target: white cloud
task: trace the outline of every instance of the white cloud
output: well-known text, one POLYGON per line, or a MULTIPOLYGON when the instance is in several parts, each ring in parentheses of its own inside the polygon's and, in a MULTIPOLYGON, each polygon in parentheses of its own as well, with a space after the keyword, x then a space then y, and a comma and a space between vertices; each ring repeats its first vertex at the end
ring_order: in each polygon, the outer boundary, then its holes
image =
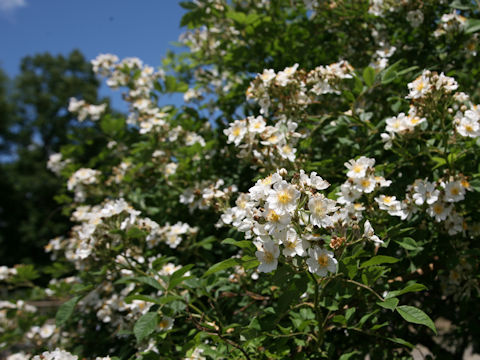
POLYGON ((0 0, 0 11, 5 12, 11 12, 18 8, 25 7, 27 4, 25 0, 0 0))

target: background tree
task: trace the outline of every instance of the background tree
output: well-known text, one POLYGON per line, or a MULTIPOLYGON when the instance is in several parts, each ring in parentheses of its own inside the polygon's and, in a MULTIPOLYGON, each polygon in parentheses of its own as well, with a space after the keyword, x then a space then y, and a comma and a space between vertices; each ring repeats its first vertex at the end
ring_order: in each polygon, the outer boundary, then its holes
POLYGON ((73 125, 74 116, 67 111, 70 97, 82 98, 91 103, 97 102, 99 84, 92 71, 90 64, 78 50, 74 50, 67 56, 60 55, 54 56, 48 53, 25 57, 22 61, 20 74, 13 80, 11 90, 7 97, 7 82, 4 75, 0 75, 0 136, 3 161, 0 165, 1 178, 0 209, 2 221, 0 225, 0 255, 3 264, 12 265, 21 262, 41 261, 46 258, 41 250, 49 239, 66 231, 69 223, 68 218, 61 215, 61 209, 53 198, 63 182, 45 167, 50 154, 59 152, 61 146, 72 141, 75 136, 79 136, 88 129, 83 126, 73 125))

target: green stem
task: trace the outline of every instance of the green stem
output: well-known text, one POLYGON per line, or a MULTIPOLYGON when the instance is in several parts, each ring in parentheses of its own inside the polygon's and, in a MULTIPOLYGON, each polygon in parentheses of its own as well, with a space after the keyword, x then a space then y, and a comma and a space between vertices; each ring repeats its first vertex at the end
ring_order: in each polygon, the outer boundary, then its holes
POLYGON ((319 306, 319 291, 318 287, 319 287, 317 280, 313 274, 309 272, 308 273, 312 280, 314 285, 314 307, 318 328, 317 343, 319 347, 323 344, 324 337, 323 320, 322 321, 323 317, 321 310, 319 306))

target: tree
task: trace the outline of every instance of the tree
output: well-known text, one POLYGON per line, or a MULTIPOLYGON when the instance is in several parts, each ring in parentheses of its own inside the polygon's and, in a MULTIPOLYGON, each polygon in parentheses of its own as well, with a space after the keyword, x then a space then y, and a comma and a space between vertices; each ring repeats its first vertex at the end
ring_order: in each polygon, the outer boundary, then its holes
POLYGON ((0 226, 0 255, 4 263, 11 265, 21 262, 45 261, 43 247, 49 239, 65 232, 69 223, 68 218, 61 215, 61 208, 53 198, 62 183, 46 166, 50 154, 59 152, 61 146, 70 142, 76 136, 85 130, 74 123, 75 116, 67 111, 70 97, 80 97, 91 102, 97 101, 98 81, 91 70, 91 66, 77 49, 66 56, 61 55, 53 56, 47 53, 27 57, 22 60, 20 73, 14 80, 8 99, 3 85, 0 90, 0 106, 10 111, 0 111, 2 117, 0 138, 2 138, 3 160, 1 164, 2 182, 0 200, 0 210, 2 214, 2 222, 0 226))

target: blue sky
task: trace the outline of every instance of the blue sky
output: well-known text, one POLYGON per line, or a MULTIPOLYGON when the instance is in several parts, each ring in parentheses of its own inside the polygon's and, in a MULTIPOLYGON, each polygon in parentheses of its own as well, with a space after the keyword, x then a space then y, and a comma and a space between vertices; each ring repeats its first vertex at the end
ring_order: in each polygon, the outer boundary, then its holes
MULTIPOLYGON (((181 33, 180 20, 185 11, 179 5, 177 0, 16 0, 0 0, 0 66, 11 78, 18 74, 21 58, 25 56, 41 52, 49 52, 53 54, 67 54, 75 48, 80 49, 87 59, 91 59, 102 53, 112 53, 122 58, 132 56, 140 57, 145 63, 157 67, 169 48, 174 51, 175 47, 171 43, 177 41, 181 33)), ((112 97, 114 107, 120 110, 126 110, 118 91, 113 92, 103 85, 101 95, 112 97)), ((179 100, 172 97, 171 103, 179 100)))

